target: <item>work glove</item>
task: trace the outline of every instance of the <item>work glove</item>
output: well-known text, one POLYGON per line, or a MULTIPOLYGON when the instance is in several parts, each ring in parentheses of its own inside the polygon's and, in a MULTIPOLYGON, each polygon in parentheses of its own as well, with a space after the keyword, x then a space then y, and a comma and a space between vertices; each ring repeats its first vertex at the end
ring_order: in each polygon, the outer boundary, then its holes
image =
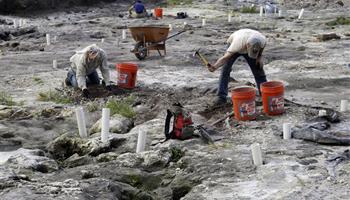
POLYGON ((107 85, 106 87, 105 85, 105 89, 109 91, 112 91, 112 86, 111 85, 107 85))
POLYGON ((86 88, 82 90, 82 96, 86 98, 89 98, 90 96, 90 91, 89 93, 88 88, 87 90, 86 88))

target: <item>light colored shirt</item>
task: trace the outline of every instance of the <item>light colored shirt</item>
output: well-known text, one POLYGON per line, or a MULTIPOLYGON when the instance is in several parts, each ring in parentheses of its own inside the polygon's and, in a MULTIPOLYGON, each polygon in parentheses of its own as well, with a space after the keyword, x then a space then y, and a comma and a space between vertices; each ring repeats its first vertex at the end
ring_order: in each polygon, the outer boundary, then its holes
POLYGON ((229 52, 234 53, 247 54, 247 47, 248 41, 250 37, 254 37, 261 41, 262 46, 263 44, 262 48, 264 48, 266 44, 266 38, 264 35, 257 31, 250 29, 241 29, 231 34, 227 41, 228 45, 229 43, 230 45, 227 50, 229 52))
POLYGON ((106 85, 110 85, 110 74, 107 63, 107 58, 106 54, 104 50, 94 45, 90 45, 82 50, 77 52, 70 59, 72 69, 76 74, 77 81, 78 85, 79 88, 84 89, 86 88, 86 76, 90 74, 95 71, 98 67, 100 69, 102 76, 106 84, 106 85), (93 60, 89 61, 87 57, 87 53, 92 46, 96 48, 98 48, 98 53, 97 57, 93 60))

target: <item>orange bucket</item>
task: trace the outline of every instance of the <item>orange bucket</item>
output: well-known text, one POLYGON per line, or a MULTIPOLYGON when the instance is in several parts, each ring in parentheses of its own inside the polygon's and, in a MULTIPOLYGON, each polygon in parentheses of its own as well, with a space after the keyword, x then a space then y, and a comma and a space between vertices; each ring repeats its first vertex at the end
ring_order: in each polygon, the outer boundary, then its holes
POLYGON ((282 82, 276 81, 270 81, 261 84, 261 89, 263 105, 264 112, 269 115, 278 115, 283 113, 284 111, 284 85, 282 82))
POLYGON ((256 118, 256 110, 255 99, 256 93, 255 88, 251 87, 237 87, 239 88, 235 88, 231 91, 232 95, 232 99, 234 112, 235 119, 238 120, 242 121, 253 120, 256 118))
POLYGON ((155 8, 154 10, 154 14, 156 18, 162 18, 163 16, 163 9, 161 8, 155 8))
POLYGON ((136 64, 130 63, 118 63, 120 64, 116 64, 116 69, 118 73, 118 78, 117 83, 119 87, 127 89, 133 89, 135 86, 137 74, 138 67, 136 64))

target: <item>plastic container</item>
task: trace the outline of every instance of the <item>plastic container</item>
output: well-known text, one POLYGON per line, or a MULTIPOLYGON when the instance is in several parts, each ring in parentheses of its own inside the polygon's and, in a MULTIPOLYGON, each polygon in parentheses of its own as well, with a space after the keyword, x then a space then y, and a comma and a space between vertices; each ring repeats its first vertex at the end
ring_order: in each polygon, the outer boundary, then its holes
POLYGON ((234 112, 235 119, 238 120, 242 121, 253 120, 256 118, 256 112, 255 97, 256 93, 255 88, 249 87, 237 87, 239 88, 235 88, 231 91, 232 95, 232 99, 234 112))
POLYGON ((139 67, 135 64, 131 63, 119 63, 116 65, 116 69, 118 73, 118 78, 117 83, 119 87, 127 89, 132 89, 135 87, 138 68, 139 67))
POLYGON ((154 10, 154 14, 156 18, 162 18, 163 16, 163 9, 161 8, 155 8, 154 10))
POLYGON ((278 115, 284 113, 284 85, 282 82, 276 81, 270 81, 268 82, 262 83, 260 88, 261 88, 262 97, 263 105, 264 112, 269 115, 278 115))

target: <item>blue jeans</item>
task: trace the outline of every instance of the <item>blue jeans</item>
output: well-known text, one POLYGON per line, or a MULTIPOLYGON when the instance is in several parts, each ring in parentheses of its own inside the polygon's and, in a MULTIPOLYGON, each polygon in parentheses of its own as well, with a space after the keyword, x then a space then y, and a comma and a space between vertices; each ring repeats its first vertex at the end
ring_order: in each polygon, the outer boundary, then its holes
POLYGON ((235 53, 229 60, 222 68, 219 84, 218 96, 225 101, 228 94, 228 86, 231 70, 232 72, 232 66, 238 57, 243 56, 246 60, 247 61, 254 76, 259 92, 260 94, 260 84, 265 82, 267 81, 265 73, 263 69, 263 66, 260 66, 256 64, 256 59, 253 59, 248 56, 248 54, 243 54, 235 53))
MULTIPOLYGON (((93 71, 93 72, 88 75, 87 74, 86 81, 87 85, 89 84, 93 84, 97 85, 100 84, 100 79, 96 70, 93 71)), ((69 82, 74 88, 78 88, 77 78, 76 77, 76 73, 71 69, 68 71, 67 78, 69 82)))

